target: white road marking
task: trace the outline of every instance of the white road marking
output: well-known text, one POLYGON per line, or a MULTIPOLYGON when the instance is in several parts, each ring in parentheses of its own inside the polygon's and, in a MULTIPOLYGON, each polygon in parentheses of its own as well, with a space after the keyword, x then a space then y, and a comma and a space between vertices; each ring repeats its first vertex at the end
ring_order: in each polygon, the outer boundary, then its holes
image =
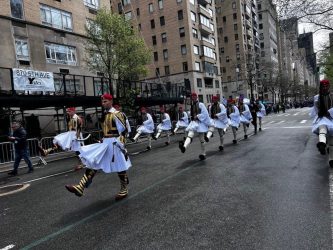
POLYGON ((300 122, 301 124, 306 123, 307 120, 303 120, 300 122))
POLYGON ((281 124, 285 122, 283 119, 282 121, 281 121, 275 124, 281 124))
MULTIPOLYGON (((0 194, 0 197, 5 196, 10 194, 14 194, 15 193, 20 192, 26 189, 31 185, 29 184, 22 184, 24 185, 20 188, 15 190, 0 194)), ((6 185, 8 186, 3 186, 0 188, 5 188, 11 186, 16 186, 14 185, 6 185)), ((15 185, 19 185, 21 184, 17 184, 15 185)), ((2 250, 1 248, 0 250, 2 250)))
POLYGON ((0 249, 1 250, 7 250, 11 249, 15 247, 16 246, 12 244, 10 245, 9 245, 5 247, 0 249))
POLYGON ((34 182, 40 180, 52 177, 60 175, 67 173, 74 172, 73 170, 69 170, 67 171, 66 171, 50 175, 35 179, 30 180, 25 182, 22 183, 24 184, 34 182))
POLYGON ((294 116, 298 115, 300 112, 298 112, 294 114, 294 116))
POLYGON ((275 122, 276 121, 272 121, 267 124, 271 124, 275 122))
POLYGON ((290 116, 290 114, 286 114, 283 116, 290 116))

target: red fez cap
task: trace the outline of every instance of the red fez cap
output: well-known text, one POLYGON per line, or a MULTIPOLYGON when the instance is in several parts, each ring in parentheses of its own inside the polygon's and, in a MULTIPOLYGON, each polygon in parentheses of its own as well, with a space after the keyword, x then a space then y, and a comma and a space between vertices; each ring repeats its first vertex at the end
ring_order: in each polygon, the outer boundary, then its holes
POLYGON ((329 85, 329 81, 330 80, 324 79, 320 81, 320 84, 325 86, 328 85, 329 85))
POLYGON ((232 99, 228 99, 227 102, 229 104, 235 104, 236 101, 232 99))
POLYGON ((112 100, 113 98, 114 97, 110 94, 106 93, 102 95, 101 98, 103 99, 112 100))
POLYGON ((140 110, 142 112, 146 111, 146 108, 145 107, 141 107, 140 110))
POLYGON ((191 95, 193 97, 197 97, 197 95, 194 91, 191 95))
POLYGON ((73 111, 71 112, 75 112, 75 107, 68 107, 67 110, 68 112, 73 111))
POLYGON ((212 101, 214 102, 219 100, 218 96, 212 96, 212 101))

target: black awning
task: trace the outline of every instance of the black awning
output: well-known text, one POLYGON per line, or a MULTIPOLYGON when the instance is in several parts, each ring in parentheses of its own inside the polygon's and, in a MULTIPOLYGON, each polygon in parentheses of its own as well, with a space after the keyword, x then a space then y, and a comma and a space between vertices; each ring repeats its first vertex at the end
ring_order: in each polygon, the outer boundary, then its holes
POLYGON ((24 110, 41 108, 50 107, 76 106, 91 107, 97 107, 101 105, 101 101, 100 97, 92 96, 78 96, 74 97, 68 96, 25 96, 15 95, 17 96, 0 96, 0 107, 16 108, 20 108, 24 110))
POLYGON ((171 97, 173 98, 167 97, 155 97, 143 98, 139 98, 137 97, 135 101, 135 104, 138 106, 150 106, 161 105, 172 104, 183 103, 184 101, 184 99, 179 97, 171 97))

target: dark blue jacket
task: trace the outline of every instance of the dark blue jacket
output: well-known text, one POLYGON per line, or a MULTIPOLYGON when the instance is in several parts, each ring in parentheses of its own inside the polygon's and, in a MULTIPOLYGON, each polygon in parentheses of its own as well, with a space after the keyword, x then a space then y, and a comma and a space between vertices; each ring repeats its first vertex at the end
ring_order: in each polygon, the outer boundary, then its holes
POLYGON ((15 137, 14 146, 15 144, 15 149, 18 150, 27 149, 27 134, 26 130, 22 127, 19 128, 13 132, 13 137, 15 137))

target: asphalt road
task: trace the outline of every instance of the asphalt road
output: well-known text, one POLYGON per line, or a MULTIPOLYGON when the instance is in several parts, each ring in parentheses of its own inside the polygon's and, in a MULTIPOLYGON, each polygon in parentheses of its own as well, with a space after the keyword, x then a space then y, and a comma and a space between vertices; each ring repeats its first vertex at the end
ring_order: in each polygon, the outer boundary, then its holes
MULTIPOLYGON (((114 196, 120 188, 117 174, 98 173, 83 197, 79 198, 65 190, 64 185, 78 182, 84 171, 72 172, 75 159, 63 160, 51 163, 38 169, 32 174, 21 174, 16 177, 9 178, 4 174, 0 174, 0 182, 4 185, 24 183, 29 185, 25 190, 13 194, 0 196, 0 249, 198 249, 332 249, 332 241, 330 195, 330 172, 326 157, 319 154, 316 149, 316 137, 311 134, 311 122, 307 114, 309 110, 305 109, 288 110, 286 114, 268 116, 264 118, 263 131, 233 146, 231 131, 227 133, 224 152, 218 152, 218 134, 207 144, 208 153, 206 161, 199 161, 199 143, 197 137, 184 155, 180 152, 177 142, 182 135, 172 137, 172 144, 164 147, 164 137, 155 142, 151 151, 137 153, 146 147, 144 142, 129 146, 133 167, 129 170, 130 192, 129 197, 120 202, 114 202, 114 196)), ((239 129, 239 138, 244 137, 239 129)))

